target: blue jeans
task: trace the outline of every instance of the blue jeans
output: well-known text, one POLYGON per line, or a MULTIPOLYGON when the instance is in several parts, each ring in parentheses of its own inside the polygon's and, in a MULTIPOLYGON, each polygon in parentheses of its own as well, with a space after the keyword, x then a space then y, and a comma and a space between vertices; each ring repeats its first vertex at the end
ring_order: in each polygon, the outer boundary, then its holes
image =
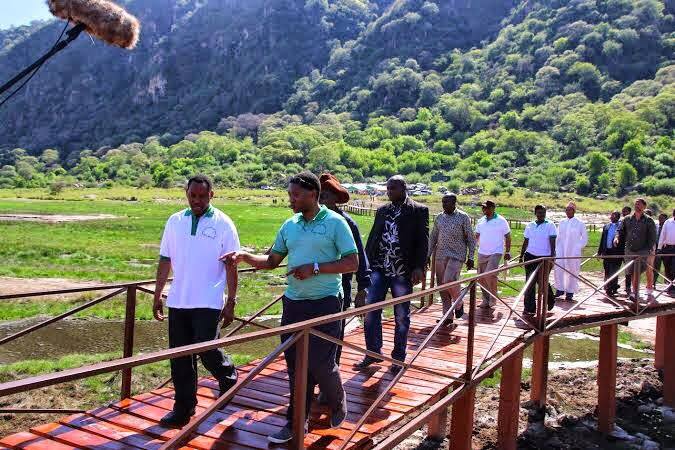
MULTIPOLYGON (((367 304, 371 304, 383 301, 391 288, 392 297, 397 298, 412 293, 412 283, 409 277, 390 277, 376 270, 371 273, 371 284, 368 291, 367 304)), ((395 322, 394 348, 391 354, 392 358, 404 361, 406 356, 407 337, 410 325, 410 302, 405 302, 394 306, 395 322)), ((366 345, 368 350, 381 354, 382 342, 382 310, 371 311, 366 316, 364 326, 366 345)))

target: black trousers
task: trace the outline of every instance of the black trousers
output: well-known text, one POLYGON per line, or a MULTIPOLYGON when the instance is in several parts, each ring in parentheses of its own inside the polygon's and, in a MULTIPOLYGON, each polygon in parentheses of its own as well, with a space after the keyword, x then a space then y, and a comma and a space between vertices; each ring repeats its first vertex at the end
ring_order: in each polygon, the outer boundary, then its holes
MULTIPOLYGON (((336 408, 342 401, 344 394, 342 382, 336 361, 336 353, 337 345, 310 334, 309 340, 308 359, 307 393, 304 406, 307 418, 309 415, 314 389, 317 383, 330 409, 336 408)), ((339 312, 342 308, 342 301, 339 297, 331 296, 316 300, 291 300, 284 296, 281 325, 287 325, 339 312)), ((292 426, 294 407, 300 407, 304 405, 294 405, 296 346, 294 345, 284 352, 289 378, 289 383, 291 396, 287 416, 288 425, 292 426)), ((341 323, 337 321, 315 327, 316 330, 336 338, 340 336, 341 323)), ((283 334, 281 338, 282 342, 291 337, 291 334, 283 334)))
MULTIPOLYGON (((342 302, 342 306, 341 310, 345 311, 351 307, 352 301, 351 291, 345 291, 343 295, 344 295, 342 302)), ((339 338, 340 340, 344 340, 344 332, 347 320, 342 320, 340 329, 339 338)), ((336 353, 336 362, 339 368, 342 349, 342 346, 337 346, 336 353)), ((343 290, 344 288, 344 282, 343 284, 343 290)), ((351 282, 350 287, 351 289, 351 282)))
MULTIPOLYGON (((537 279, 533 282, 525 293, 524 300, 524 311, 530 313, 536 313, 536 301, 537 293, 536 289, 539 279, 537 274, 537 279)), ((555 301, 555 295, 551 286, 547 279, 548 293, 548 308, 549 310, 553 308, 555 301)), ((526 282, 534 271, 542 264, 538 262, 525 266, 526 278, 526 282)), ((524 260, 525 262, 540 258, 539 256, 535 256, 527 252, 524 255, 524 260)))
MULTIPOLYGON (((607 259, 603 259, 604 277, 605 281, 614 275, 621 267, 623 260, 620 258, 611 258, 607 259)), ((619 281, 617 276, 614 280, 605 286, 605 290, 608 292, 614 292, 618 291, 619 287, 619 281)), ((606 254, 608 256, 621 255, 622 253, 616 251, 608 250, 606 254)))
MULTIPOLYGON (((175 400, 174 411, 185 412, 197 405, 196 395, 198 374, 197 367, 197 355, 201 360, 203 364, 217 380, 223 382, 232 381, 236 382, 236 372, 231 358, 218 349, 214 349, 199 354, 171 359, 171 375, 175 391, 175 400)), ((212 340, 218 337, 220 310, 207 308, 182 309, 178 308, 169 308, 169 347, 173 348, 212 340)))
MULTIPOLYGON (((671 256, 659 256, 663 262, 664 266, 664 272, 668 279, 674 280, 675 276, 675 257, 671 256)), ((661 255, 670 254, 675 254, 675 245, 665 245, 660 251, 661 255)), ((675 286, 670 286, 669 291, 671 293, 675 292, 675 286)))

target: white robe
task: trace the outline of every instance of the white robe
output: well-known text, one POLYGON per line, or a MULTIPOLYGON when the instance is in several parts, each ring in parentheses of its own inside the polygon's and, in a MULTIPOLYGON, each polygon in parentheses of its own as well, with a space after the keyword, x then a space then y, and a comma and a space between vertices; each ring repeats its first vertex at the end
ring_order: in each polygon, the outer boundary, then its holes
MULTIPOLYGON (((572 219, 564 219, 558 226, 558 232, 556 240, 556 256, 563 257, 581 256, 583 249, 587 244, 588 240, 588 236, 585 224, 574 216, 572 219)), ((582 259, 557 259, 555 270, 555 286, 557 290, 569 293, 574 293, 578 292, 578 279, 570 274, 579 275, 582 259), (569 273, 557 265, 564 267, 569 273)))

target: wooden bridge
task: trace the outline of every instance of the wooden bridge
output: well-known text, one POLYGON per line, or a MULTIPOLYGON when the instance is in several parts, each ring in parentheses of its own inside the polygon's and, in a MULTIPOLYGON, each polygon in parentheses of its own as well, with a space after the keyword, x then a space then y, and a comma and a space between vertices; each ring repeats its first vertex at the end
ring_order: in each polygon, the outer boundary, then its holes
MULTIPOLYGON (((522 360, 524 348, 534 344, 531 391, 531 400, 541 406, 545 405, 550 334, 597 326, 601 327, 598 375, 598 429, 610 433, 614 421, 618 322, 657 316, 656 363, 664 372, 664 404, 675 407, 675 358, 664 358, 665 351, 675 349, 675 299, 660 291, 644 299, 611 298, 604 295, 603 283, 595 283, 581 273, 578 278, 583 287, 575 302, 559 301, 551 312, 546 313, 547 289, 539 289, 535 318, 522 317, 523 294, 530 285, 545 285, 555 261, 547 257, 529 262, 507 265, 487 274, 508 274, 528 264, 541 263, 536 271, 516 289, 516 281, 500 279, 500 284, 516 296, 495 295, 496 308, 487 310, 476 306, 476 292, 484 275, 465 278, 461 295, 445 317, 432 295, 458 282, 432 286, 407 296, 292 325, 270 328, 255 321, 279 299, 270 303, 248 319, 236 318, 239 324, 222 339, 138 356, 132 356, 136 292, 150 292, 151 281, 16 295, 0 295, 0 299, 112 289, 111 293, 1 340, 1 345, 125 292, 127 301, 123 358, 107 362, 0 384, 0 397, 101 374, 122 371, 121 401, 92 410, 74 411, 55 422, 42 425, 0 439, 0 448, 25 449, 103 449, 136 448, 258 449, 271 447, 266 438, 285 424, 284 416, 290 397, 286 367, 281 353, 292 345, 298 346, 295 395, 299 404, 305 396, 307 351, 310 334, 343 346, 340 370, 347 394, 349 414, 340 429, 329 429, 326 410, 314 404, 308 433, 297 425, 289 448, 369 449, 391 449, 426 424, 429 438, 448 437, 451 449, 471 449, 475 387, 498 369, 502 370, 498 418, 498 448, 514 449, 518 432, 522 360), (132 395, 132 367, 244 342, 278 336, 284 332, 292 336, 262 360, 239 367, 239 382, 220 397, 215 379, 203 378, 199 381, 197 416, 182 430, 163 428, 158 422, 173 406, 173 389, 162 386, 150 392, 132 395), (366 354, 362 328, 355 327, 340 341, 317 331, 312 327, 337 320, 350 320, 369 312, 407 301, 414 301, 406 362, 385 358, 385 362, 360 372, 352 366, 366 354), (467 313, 451 333, 441 322, 464 300, 467 313), (246 325, 254 325, 261 330, 237 335, 246 325), (394 363, 404 368, 395 375, 387 369, 394 363), (446 424, 448 407, 454 406, 450 425, 446 424)), ((393 318, 383 320, 384 355, 390 354, 394 327, 393 318)), ((59 413, 55 410, 4 410, 0 413, 59 413)), ((614 277, 621 277, 628 266, 647 264, 647 260, 638 258, 625 265, 614 277)), ((304 424, 304 408, 296 408, 294 424, 304 424)))

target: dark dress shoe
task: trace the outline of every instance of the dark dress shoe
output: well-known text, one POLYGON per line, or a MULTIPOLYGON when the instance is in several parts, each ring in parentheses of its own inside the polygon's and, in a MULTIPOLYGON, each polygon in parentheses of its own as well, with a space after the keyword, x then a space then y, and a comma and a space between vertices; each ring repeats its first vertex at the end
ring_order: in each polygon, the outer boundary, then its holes
POLYGON ((188 411, 172 411, 167 414, 160 420, 160 424, 166 427, 180 428, 186 425, 190 420, 191 416, 195 414, 195 410, 194 408, 188 411))
POLYGON ((461 307, 455 310, 455 318, 462 318, 464 314, 464 310, 463 305, 461 307))
POLYGON ((235 367, 233 374, 229 377, 219 380, 219 396, 222 396, 224 394, 236 384, 238 375, 235 367))
POLYGON ((369 356, 365 356, 364 359, 354 365, 354 368, 359 369, 364 369, 368 367, 373 364, 378 363, 383 361, 382 359, 376 358, 369 356))

